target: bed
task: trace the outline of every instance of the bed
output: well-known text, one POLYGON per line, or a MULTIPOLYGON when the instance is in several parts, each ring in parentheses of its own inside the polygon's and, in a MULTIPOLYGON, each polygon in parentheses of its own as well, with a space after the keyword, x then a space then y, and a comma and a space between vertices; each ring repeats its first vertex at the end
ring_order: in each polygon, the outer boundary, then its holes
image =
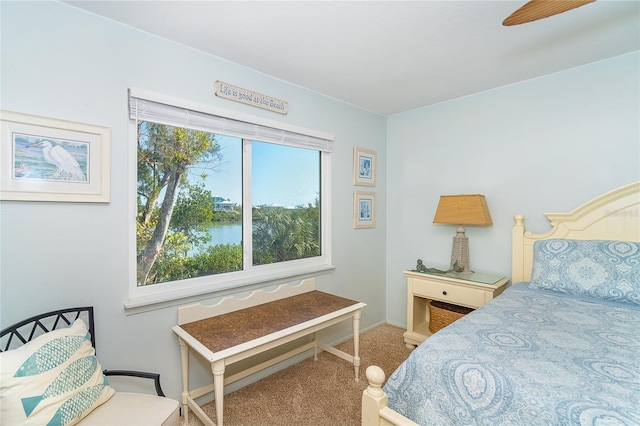
POLYGON ((496 424, 531 425, 640 424, 640 181, 602 195, 568 213, 546 214, 552 229, 543 235, 525 231, 523 215, 515 215, 512 239, 512 286, 494 300, 436 333, 413 351, 383 385, 386 374, 376 366, 370 366, 366 373, 369 384, 362 397, 362 425, 492 425, 496 424))

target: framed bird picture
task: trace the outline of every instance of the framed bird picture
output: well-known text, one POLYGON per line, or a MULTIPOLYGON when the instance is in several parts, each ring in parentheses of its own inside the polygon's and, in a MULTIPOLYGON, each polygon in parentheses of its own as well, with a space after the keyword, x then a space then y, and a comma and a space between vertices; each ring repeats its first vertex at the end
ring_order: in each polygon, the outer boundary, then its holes
POLYGON ((110 202, 110 129, 106 127, 30 115, 2 110, 0 114, 0 200, 70 202, 110 202))

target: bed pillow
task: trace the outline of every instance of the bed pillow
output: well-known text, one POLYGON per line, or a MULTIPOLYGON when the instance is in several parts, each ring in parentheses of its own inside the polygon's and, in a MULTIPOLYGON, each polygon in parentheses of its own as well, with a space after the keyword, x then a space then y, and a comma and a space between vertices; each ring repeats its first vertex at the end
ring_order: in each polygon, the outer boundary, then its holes
POLYGON ((0 353, 0 423, 10 425, 18 424, 31 425, 74 425, 96 408, 108 400, 115 392, 108 384, 95 355, 86 324, 78 318, 71 326, 46 333, 16 349, 0 353))
POLYGON ((605 240, 587 240, 549 239, 535 242, 531 287, 604 300, 640 306, 640 243, 636 242, 605 240))

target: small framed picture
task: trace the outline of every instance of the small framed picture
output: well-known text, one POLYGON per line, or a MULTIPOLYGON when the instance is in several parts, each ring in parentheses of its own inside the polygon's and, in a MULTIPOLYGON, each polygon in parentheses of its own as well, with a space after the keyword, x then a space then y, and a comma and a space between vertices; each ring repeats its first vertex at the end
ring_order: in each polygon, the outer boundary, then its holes
POLYGON ((0 111, 0 200, 67 202, 101 202, 106 203, 110 201, 110 128, 7 111, 0 111))
POLYGON ((354 185, 365 186, 376 186, 376 168, 377 166, 376 151, 355 147, 354 150, 354 185))
POLYGON ((374 192, 354 191, 354 228, 374 228, 376 224, 376 195, 374 192))

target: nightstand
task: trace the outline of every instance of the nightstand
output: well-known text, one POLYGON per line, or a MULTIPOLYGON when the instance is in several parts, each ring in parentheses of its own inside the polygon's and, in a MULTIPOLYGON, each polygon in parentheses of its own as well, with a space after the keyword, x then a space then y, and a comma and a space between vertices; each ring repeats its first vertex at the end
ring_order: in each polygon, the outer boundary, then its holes
POLYGON ((404 334, 404 340, 407 347, 411 348, 418 345, 431 335, 429 328, 429 300, 435 300, 471 308, 478 308, 502 293, 509 279, 503 277, 478 273, 466 274, 457 274, 453 273, 441 274, 420 273, 413 271, 404 271, 408 283, 407 296, 407 330, 404 334))

